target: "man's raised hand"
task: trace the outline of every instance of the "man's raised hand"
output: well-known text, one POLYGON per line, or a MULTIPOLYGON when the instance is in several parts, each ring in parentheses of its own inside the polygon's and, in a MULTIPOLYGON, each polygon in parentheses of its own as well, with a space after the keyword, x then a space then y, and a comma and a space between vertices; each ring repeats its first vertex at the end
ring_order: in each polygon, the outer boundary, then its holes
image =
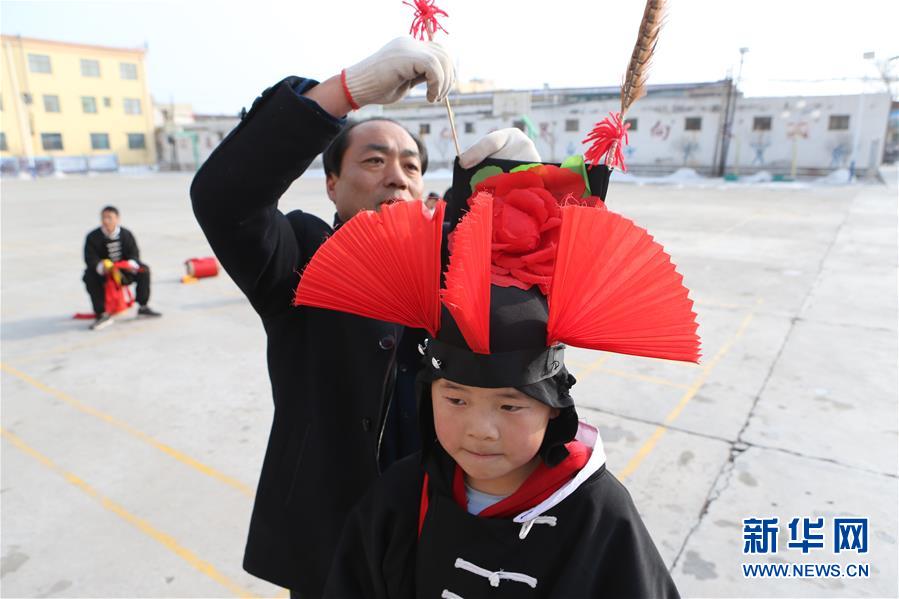
POLYGON ((423 82, 427 82, 427 98, 429 102, 442 101, 450 91, 455 81, 454 67, 447 51, 436 42, 416 40, 408 37, 401 37, 393 40, 369 57, 343 71, 342 76, 346 94, 354 109, 370 104, 389 104, 402 99, 412 87, 423 82))
POLYGON ((482 138, 459 156, 460 165, 464 168, 469 168, 481 162, 488 157, 500 159, 506 159, 527 162, 540 162, 541 158, 532 140, 517 128, 507 128, 492 132, 482 138))

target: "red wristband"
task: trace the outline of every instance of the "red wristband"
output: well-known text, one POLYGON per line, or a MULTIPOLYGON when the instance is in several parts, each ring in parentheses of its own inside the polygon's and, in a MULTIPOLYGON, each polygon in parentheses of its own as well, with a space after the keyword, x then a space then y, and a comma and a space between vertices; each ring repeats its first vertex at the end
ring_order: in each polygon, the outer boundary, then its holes
POLYGON ((341 72, 341 76, 340 78, 342 87, 345 97, 349 103, 353 110, 359 110, 360 106, 354 100, 347 85, 346 78, 346 71, 344 68, 341 72))

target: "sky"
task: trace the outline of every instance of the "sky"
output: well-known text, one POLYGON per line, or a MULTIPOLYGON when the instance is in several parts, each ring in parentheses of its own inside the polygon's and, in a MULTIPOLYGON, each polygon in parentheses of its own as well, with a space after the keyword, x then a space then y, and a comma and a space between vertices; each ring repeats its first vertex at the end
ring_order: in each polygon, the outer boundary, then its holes
MULTIPOLYGON (((92 44, 146 48, 149 88, 156 102, 190 103, 197 113, 233 114, 249 104, 259 92, 289 74, 324 79, 371 54, 394 37, 407 35, 413 12, 399 0, 274 1, 192 0, 117 1, 113 2, 1 0, 0 27, 2 33, 92 44)), ((747 96, 818 95, 886 91, 874 62, 899 56, 899 3, 895 0, 856 0, 851 3, 809 0, 670 0, 667 23, 661 33, 648 83, 684 83, 720 80, 740 71, 740 47, 746 47, 740 87, 747 96), (863 59, 864 52, 875 52, 875 61, 863 59)), ((635 41, 644 3, 637 0, 574 0, 552 2, 527 0, 436 0, 450 16, 442 21, 449 34, 436 37, 453 55, 458 79, 486 78, 505 90, 551 87, 613 86, 620 84, 635 41)), ((899 58, 890 63, 893 74, 899 74, 899 58)))

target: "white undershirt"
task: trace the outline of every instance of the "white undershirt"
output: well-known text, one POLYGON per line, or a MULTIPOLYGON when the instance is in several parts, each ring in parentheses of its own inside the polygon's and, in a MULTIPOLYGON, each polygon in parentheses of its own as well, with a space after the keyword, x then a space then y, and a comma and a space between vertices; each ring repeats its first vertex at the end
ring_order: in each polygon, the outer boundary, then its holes
POLYGON ((466 484, 465 486, 468 508, 468 512, 474 515, 478 514, 487 508, 507 498, 509 495, 501 496, 493 495, 481 492, 473 488, 466 484))

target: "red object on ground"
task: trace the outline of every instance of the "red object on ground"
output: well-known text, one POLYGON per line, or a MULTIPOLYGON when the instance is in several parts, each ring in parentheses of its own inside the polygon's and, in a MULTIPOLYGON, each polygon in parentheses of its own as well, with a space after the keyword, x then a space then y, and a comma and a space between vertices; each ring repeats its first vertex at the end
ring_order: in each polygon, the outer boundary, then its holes
MULTIPOLYGON (((129 285, 122 285, 116 278, 113 270, 106 274, 106 280, 104 286, 106 312, 112 315, 120 313, 130 308, 135 302, 133 293, 129 285)), ((75 319, 95 319, 98 315, 92 312, 90 313, 77 313, 72 317, 75 319)), ((129 267, 127 260, 115 263, 116 268, 120 268, 129 267)))
POLYGON ((197 278, 204 278, 217 276, 218 272, 218 263, 214 257, 206 257, 202 258, 194 258, 188 259, 185 263, 186 270, 188 275, 197 278))

